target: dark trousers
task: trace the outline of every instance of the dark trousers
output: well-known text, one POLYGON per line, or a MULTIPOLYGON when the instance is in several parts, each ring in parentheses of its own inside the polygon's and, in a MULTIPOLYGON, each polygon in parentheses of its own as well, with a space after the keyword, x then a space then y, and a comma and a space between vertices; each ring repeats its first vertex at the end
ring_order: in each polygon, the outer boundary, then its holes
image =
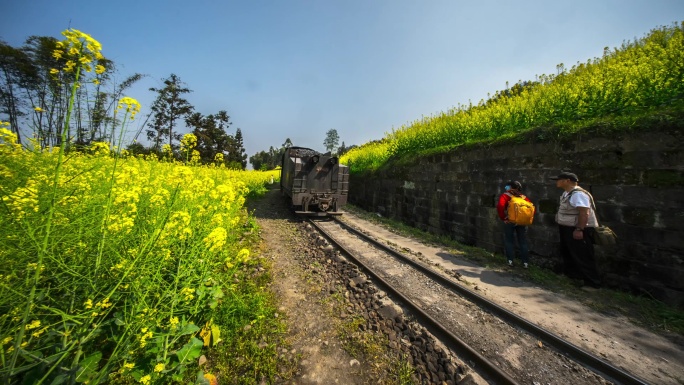
POLYGON ((564 265, 564 273, 571 278, 579 279, 583 279, 585 283, 594 286, 601 286, 601 279, 596 266, 593 243, 594 229, 589 227, 583 230, 584 235, 582 240, 574 240, 573 235, 575 227, 559 225, 560 245, 560 250, 564 265))
POLYGON ((519 226, 512 224, 503 223, 504 231, 504 245, 506 258, 511 261, 514 260, 515 254, 515 239, 517 236, 517 241, 520 253, 520 256, 523 263, 528 263, 529 259, 528 243, 526 237, 527 226, 519 226))

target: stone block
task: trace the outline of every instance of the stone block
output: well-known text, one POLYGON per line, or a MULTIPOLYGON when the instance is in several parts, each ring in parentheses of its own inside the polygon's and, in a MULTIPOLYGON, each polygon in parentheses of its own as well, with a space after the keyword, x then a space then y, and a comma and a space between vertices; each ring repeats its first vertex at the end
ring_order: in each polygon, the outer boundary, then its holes
POLYGON ((540 214, 551 214, 555 217, 556 212, 558 211, 559 201, 558 199, 537 199, 536 210, 537 215, 540 214))
POLYGON ((655 222, 655 212, 651 209, 643 207, 623 207, 621 211, 622 211, 622 218, 625 223, 636 226, 643 227, 652 227, 655 222))
POLYGON ((655 188, 648 188, 638 185, 622 185, 622 196, 618 196, 616 197, 619 201, 615 203, 627 206, 645 208, 657 208, 670 207, 670 201, 664 201, 663 196, 663 191, 655 188))
POLYGON ((680 187, 684 186, 684 173, 680 170, 673 170, 654 169, 650 170, 646 170, 644 173, 644 184, 649 187, 680 187))
POLYGON ((659 188, 659 194, 663 207, 667 207, 669 209, 684 209, 684 199, 682 199, 682 188, 659 188))
POLYGON ((604 224, 610 227, 610 224, 620 222, 623 220, 623 207, 612 205, 608 205, 596 203, 597 207, 596 209, 598 220, 600 224, 604 224))
POLYGON ((670 210, 660 211, 655 212, 655 220, 654 227, 668 229, 673 230, 681 234, 684 230, 684 209, 674 209, 670 210))

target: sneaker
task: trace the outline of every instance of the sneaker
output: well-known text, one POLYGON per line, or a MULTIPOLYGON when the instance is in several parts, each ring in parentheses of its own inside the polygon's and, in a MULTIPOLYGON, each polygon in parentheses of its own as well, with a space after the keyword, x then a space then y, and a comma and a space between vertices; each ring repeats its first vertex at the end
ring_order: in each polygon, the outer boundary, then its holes
POLYGON ((528 263, 524 263, 523 265, 526 270, 528 267, 528 263))
POLYGON ((508 264, 509 266, 513 266, 513 261, 512 260, 508 260, 508 264))

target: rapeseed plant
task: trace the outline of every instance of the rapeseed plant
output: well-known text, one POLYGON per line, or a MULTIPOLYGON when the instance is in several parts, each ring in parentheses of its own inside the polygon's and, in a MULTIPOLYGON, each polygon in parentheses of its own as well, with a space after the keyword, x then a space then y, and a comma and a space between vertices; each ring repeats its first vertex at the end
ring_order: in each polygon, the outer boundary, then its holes
MULTIPOLYGON (((23 149, 5 122, 0 125, 0 203, 0 224, 4 231, 0 238, 0 355, 2 383, 19 383, 26 378, 35 378, 34 383, 50 383, 62 377, 67 381, 165 383, 197 377, 185 370, 196 361, 183 358, 198 354, 202 346, 194 336, 200 329, 194 325, 208 323, 220 302, 228 307, 245 303, 239 291, 230 292, 237 302, 224 301, 222 283, 240 267, 253 262, 248 248, 243 247, 242 237, 254 228, 243 206, 247 195, 261 190, 276 173, 246 172, 211 166, 191 166, 196 143, 188 136, 182 150, 189 151, 186 163, 160 161, 155 157, 131 157, 120 151, 123 132, 141 107, 133 98, 122 98, 114 114, 122 114, 117 143, 94 142, 83 153, 71 153, 65 163, 65 146, 69 143, 67 118, 59 147, 43 151, 23 149), (226 271, 226 260, 231 260, 235 270, 226 271)), ((92 37, 77 30, 68 30, 54 54, 61 64, 51 72, 57 77, 68 71, 76 88, 80 71, 102 73, 100 46, 92 37)), ((254 321, 257 308, 239 311, 254 321)), ((211 332, 218 334, 218 324, 211 332)))

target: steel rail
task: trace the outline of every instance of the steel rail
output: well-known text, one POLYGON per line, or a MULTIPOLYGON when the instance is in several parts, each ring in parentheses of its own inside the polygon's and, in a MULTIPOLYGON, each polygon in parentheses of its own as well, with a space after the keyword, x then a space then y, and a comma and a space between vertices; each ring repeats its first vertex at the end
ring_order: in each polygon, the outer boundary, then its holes
POLYGON ((310 223, 333 244, 370 276, 387 292, 402 302, 402 304, 409 308, 413 315, 436 336, 449 347, 460 354, 461 358, 466 358, 474 363, 476 368, 479 364, 484 368, 484 372, 497 384, 518 385, 520 384, 507 373, 502 370, 494 363, 476 351, 458 337, 452 333, 436 320, 391 285, 377 274, 373 270, 363 263, 344 247, 336 241, 334 237, 316 223, 317 221, 309 219, 310 223))
POLYGON ((577 346, 557 335, 533 323, 468 289, 428 267, 421 264, 386 245, 370 237, 336 218, 334 220, 346 229, 381 249, 413 266, 444 286, 457 292, 469 300, 495 314, 510 324, 515 325, 540 338, 546 344, 553 347, 570 358, 604 377, 606 379, 619 384, 632 385, 648 385, 648 382, 633 375, 603 360, 589 352, 577 346))

